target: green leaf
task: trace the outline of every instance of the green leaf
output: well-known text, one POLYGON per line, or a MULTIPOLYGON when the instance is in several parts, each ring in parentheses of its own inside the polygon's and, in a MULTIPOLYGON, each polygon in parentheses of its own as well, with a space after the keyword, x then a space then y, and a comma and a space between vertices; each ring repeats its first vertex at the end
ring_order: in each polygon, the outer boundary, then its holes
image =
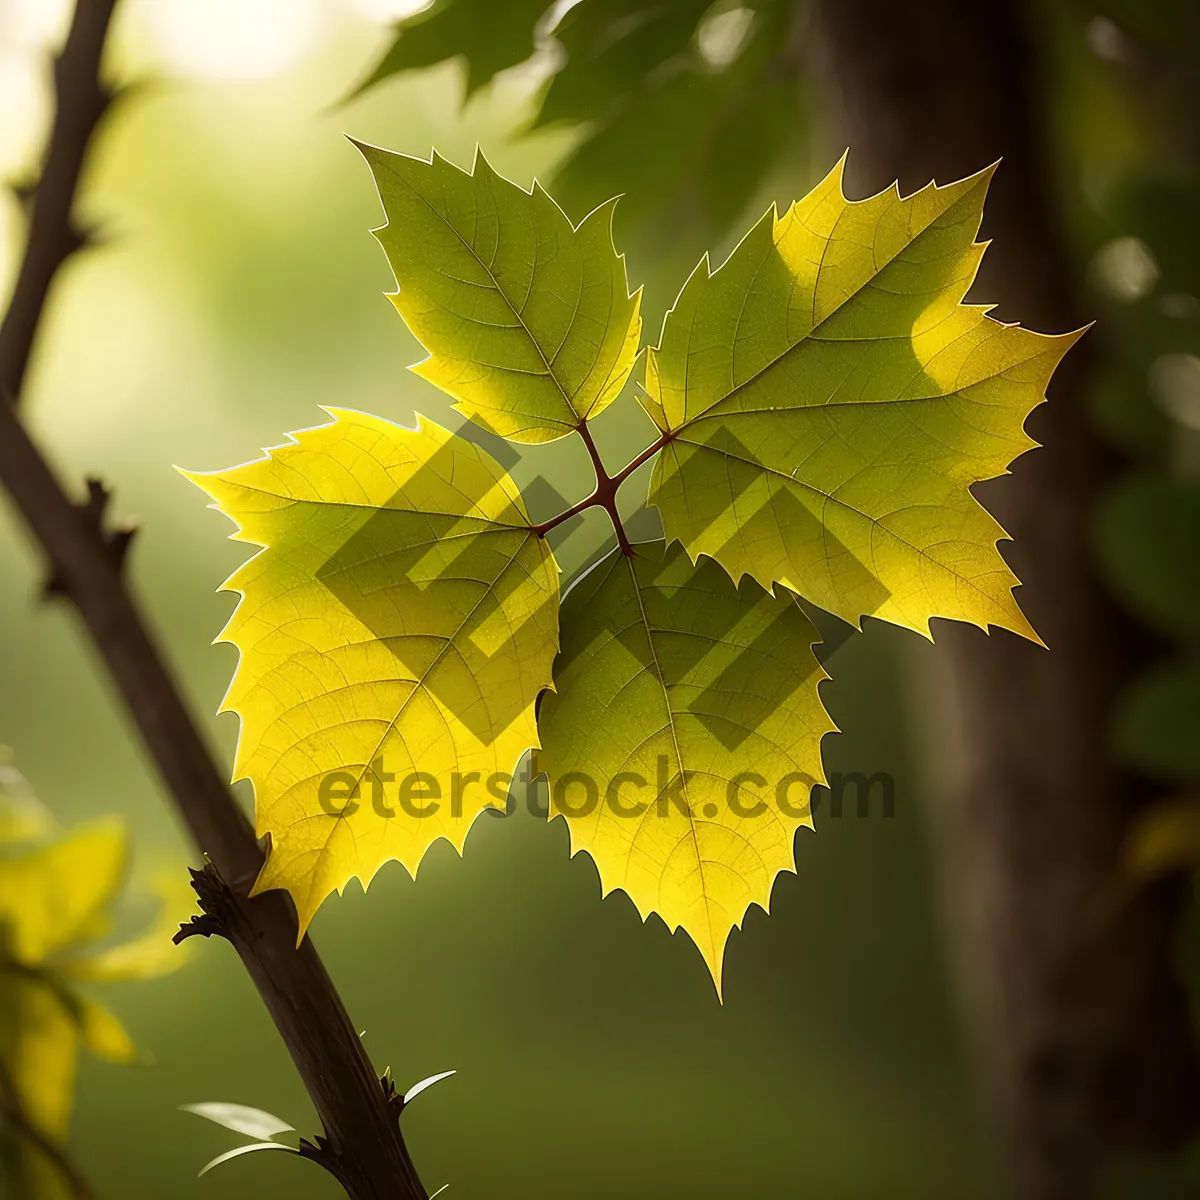
POLYGON ((467 59, 467 98, 501 71, 519 64, 534 54, 534 28, 548 6, 546 0, 507 0, 503 5, 491 0, 437 0, 427 9, 398 24, 395 39, 373 70, 352 94, 357 95, 395 75, 408 70, 427 67, 461 55, 467 59))
POLYGON ((403 1096, 403 1103, 406 1105, 410 1103, 420 1094, 437 1083, 453 1076, 457 1073, 456 1069, 433 1074, 421 1080, 408 1089, 403 1096))
POLYGON ((1137 613, 1170 635, 1193 639, 1200 637, 1200 485, 1162 477, 1143 477, 1126 482, 1106 497, 1097 513, 1097 533, 1101 562, 1114 589, 1137 613))
POLYGON ((720 992, 722 958, 729 934, 753 903, 766 909, 777 873, 794 869, 793 837, 800 826, 810 826, 809 793, 823 778, 819 743, 834 727, 820 701, 817 686, 825 676, 811 649, 817 633, 792 598, 773 599, 749 582, 740 591, 714 562, 692 564, 679 545, 641 544, 633 558, 615 552, 570 590, 563 604, 563 650, 555 669, 555 692, 545 695, 538 722, 544 745, 538 761, 549 777, 552 814, 567 818, 573 853, 585 849, 595 860, 605 895, 620 888, 630 896, 643 918, 656 911, 672 931, 681 926, 697 944, 720 992))
POLYGON ((268 1140, 282 1133, 293 1131, 294 1127, 270 1113, 256 1108, 225 1102, 203 1102, 180 1106, 180 1111, 197 1115, 233 1131, 263 1141, 268 1140))
POLYGON ((1157 777, 1177 781, 1200 781, 1200 665, 1200 660, 1189 660, 1160 668, 1141 677, 1130 686, 1121 698, 1115 718, 1115 744, 1123 761, 1157 777))
POLYGON ((216 1167, 230 1161, 250 1153, 267 1150, 285 1151, 294 1154, 299 1154, 298 1150, 290 1146, 280 1143, 267 1141, 255 1143, 235 1148, 216 1157, 203 1166, 197 1176, 202 1177, 216 1167))
POLYGON ((640 294, 629 297, 623 260, 614 250, 611 234, 612 202, 596 209, 576 228, 537 182, 530 193, 496 175, 480 153, 469 175, 434 153, 430 162, 360 144, 375 178, 389 223, 376 232, 396 276, 398 291, 391 298, 409 328, 431 356, 413 369, 456 399, 459 410, 496 432, 517 441, 537 443, 561 437, 606 408, 621 391, 637 357, 641 329, 640 294))
POLYGON ((323 899, 356 876, 365 887, 385 862, 398 859, 413 875, 430 844, 444 836, 459 852, 476 815, 506 800, 507 788, 498 782, 537 741, 533 705, 548 685, 558 641, 558 570, 546 543, 533 532, 516 488, 488 454, 427 420, 410 429, 359 413, 330 409, 333 423, 301 432, 260 459, 228 471, 190 476, 239 527, 235 537, 263 548, 224 584, 243 596, 221 638, 238 646, 241 660, 223 707, 242 718, 234 777, 253 781, 259 836, 271 835, 271 851, 255 889, 288 888, 296 902, 302 935, 323 899))
POLYGON ((536 127, 557 123, 584 123, 605 119, 615 106, 623 107, 646 86, 650 76, 672 60, 688 60, 699 21, 711 4, 711 0, 680 0, 668 5, 647 6, 644 0, 581 0, 562 16, 552 33, 565 52, 565 62, 552 78, 537 115, 536 127))
POLYGON ((781 218, 770 210, 716 273, 703 261, 688 281, 665 322, 660 347, 648 352, 644 406, 670 441, 654 470, 651 491, 669 538, 679 538, 692 556, 711 554, 738 580, 748 574, 767 588, 779 583, 853 624, 869 613, 927 634, 931 616, 950 617, 1036 636, 1011 596, 1015 580, 996 548, 1004 532, 970 494, 972 484, 1004 473, 1012 459, 1034 444, 1022 428, 1028 412, 1043 399, 1049 375, 1078 334, 1045 336, 991 320, 982 306, 962 304, 984 250, 975 242, 990 170, 946 187, 929 186, 902 200, 895 189, 853 204, 842 195, 840 166, 781 218))
POLYGON ((568 47, 567 61, 551 82, 539 115, 539 124, 569 120, 588 123, 581 139, 554 175, 554 195, 569 213, 583 213, 615 193, 623 195, 617 226, 635 236, 639 246, 651 241, 659 258, 665 241, 696 247, 688 261, 703 247, 726 235, 787 151, 798 157, 804 107, 802 79, 785 61, 795 9, 786 3, 766 4, 755 15, 747 44, 733 62, 718 70, 703 61, 695 46, 697 23, 710 5, 685 3, 652 9, 636 3, 615 7, 585 0, 567 13, 555 33, 568 47))

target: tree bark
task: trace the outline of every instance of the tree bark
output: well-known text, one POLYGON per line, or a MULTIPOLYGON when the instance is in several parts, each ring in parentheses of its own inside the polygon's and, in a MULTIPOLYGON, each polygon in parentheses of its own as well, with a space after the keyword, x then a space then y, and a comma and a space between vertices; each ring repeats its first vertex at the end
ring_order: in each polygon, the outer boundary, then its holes
MULTIPOLYGON (((1099 917, 1099 898, 1112 875, 1121 838, 1148 791, 1113 768, 1104 748, 1113 698, 1150 651, 1142 635, 1110 600, 1094 574, 1088 551, 1088 524, 1094 496, 1120 468, 1089 431, 1081 400, 1087 338, 1065 364, 1027 428, 1044 447, 1021 458, 1010 477, 975 489, 1015 540, 1007 558, 1024 584, 1017 598, 1050 649, 1045 650, 1009 634, 944 623, 936 630, 940 707, 937 749, 946 805, 939 819, 947 886, 983 1060, 1005 1141, 1010 1193, 1025 1200, 1075 1200, 1094 1195, 1103 1164, 1119 1152, 1177 1145, 1192 1131, 1200 1111, 1200 1080, 1186 1002, 1170 961, 1181 896, 1170 884, 1144 892, 1112 919, 1099 917)), ((982 236, 995 239, 971 299, 999 303, 996 317, 1052 333, 1081 325, 1073 271, 1056 226, 1038 111, 1038 69, 1019 0, 817 0, 810 29, 815 71, 849 154, 845 185, 852 198, 872 194, 898 179, 905 194, 933 179, 948 183, 1003 158, 989 197, 982 236)))

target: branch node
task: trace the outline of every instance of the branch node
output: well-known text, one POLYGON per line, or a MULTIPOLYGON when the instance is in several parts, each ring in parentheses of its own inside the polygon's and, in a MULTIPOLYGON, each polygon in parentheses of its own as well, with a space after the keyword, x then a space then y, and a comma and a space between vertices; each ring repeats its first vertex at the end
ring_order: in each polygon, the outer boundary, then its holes
POLYGON ((66 257, 86 249, 93 248, 103 243, 106 239, 99 225, 95 223, 86 223, 73 220, 68 226, 66 237, 66 257))
POLYGON ((24 215, 28 217, 38 189, 39 183, 37 177, 31 174, 26 174, 8 180, 6 185, 16 200, 24 215))
POLYGON ((398 1117, 405 1107, 404 1095, 397 1091, 389 1067, 381 1077, 380 1081, 387 1107, 398 1117))
POLYGON ((201 936, 207 938, 214 936, 227 937, 225 930, 218 919, 210 913, 203 913, 192 916, 189 921, 182 923, 177 933, 173 936, 172 941, 175 945, 180 945, 191 936, 201 936))
MULTIPOLYGON (((130 546, 137 532, 137 524, 131 521, 118 522, 109 527, 105 526, 105 517, 111 497, 111 490, 97 477, 87 477, 88 496, 85 502, 73 504, 91 533, 99 537, 104 546, 114 570, 121 575, 130 546)), ((68 584, 60 572, 56 570, 43 588, 43 599, 48 600, 57 597, 68 596, 70 591, 68 584)))
POLYGON ((346 1178, 339 1156, 327 1138, 316 1134, 313 1139, 301 1138, 298 1144, 298 1154, 316 1164, 344 1185, 346 1178))

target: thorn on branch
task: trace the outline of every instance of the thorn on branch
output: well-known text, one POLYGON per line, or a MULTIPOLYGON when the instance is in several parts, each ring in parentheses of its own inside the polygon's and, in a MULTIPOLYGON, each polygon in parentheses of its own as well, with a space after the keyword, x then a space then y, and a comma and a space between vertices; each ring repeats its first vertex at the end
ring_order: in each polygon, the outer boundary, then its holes
POLYGON ((339 1181, 344 1183, 345 1177, 337 1155, 326 1137, 317 1135, 312 1140, 301 1138, 298 1144, 298 1152, 301 1156, 315 1163, 339 1181))
MULTIPOLYGON (((134 522, 120 522, 106 528, 105 517, 112 493, 102 481, 94 477, 87 477, 88 497, 86 501, 75 506, 90 530, 102 540, 115 570, 121 572, 132 541, 138 530, 134 522)), ((43 594, 45 599, 67 595, 70 589, 57 571, 45 586, 43 594)))
POLYGON ((83 223, 72 221, 67 230, 67 241, 63 255, 64 259, 83 250, 91 249, 109 243, 113 240, 113 235, 97 223, 83 223))
POLYGON ((201 936, 207 938, 213 936, 226 937, 224 929, 217 918, 208 913, 196 914, 187 922, 181 923, 179 930, 172 938, 172 942, 176 945, 180 945, 188 938, 194 936, 201 936))
POLYGON ((6 185, 18 203, 26 217, 29 215, 38 187, 38 179, 32 175, 26 175, 8 180, 6 185))
POLYGON ((405 1107, 404 1096, 396 1090, 389 1066, 381 1077, 380 1081, 386 1103, 389 1109, 398 1117, 405 1107))

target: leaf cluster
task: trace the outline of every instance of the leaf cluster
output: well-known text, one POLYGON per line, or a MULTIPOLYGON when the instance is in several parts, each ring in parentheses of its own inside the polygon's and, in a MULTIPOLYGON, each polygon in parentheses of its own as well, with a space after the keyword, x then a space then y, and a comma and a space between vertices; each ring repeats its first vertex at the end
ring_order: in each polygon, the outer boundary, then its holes
POLYGON ((107 944, 113 921, 111 910, 122 888, 128 857, 128 837, 123 825, 113 820, 98 821, 68 833, 61 832, 14 768, 0 761, 0 1151, 0 1173, 11 1181, 18 1195, 44 1200, 76 1196, 79 1186, 62 1151, 67 1136, 79 1053, 82 1049, 109 1063, 136 1062, 137 1050, 118 1018, 92 996, 93 984, 157 977, 177 969, 187 957, 171 945, 171 935, 194 898, 176 882, 177 872, 163 873, 160 882, 160 916, 144 934, 125 944, 107 944))
POLYGON ((984 249, 976 242, 990 171, 902 198, 894 189, 855 203, 842 194, 842 165, 785 213, 770 209, 717 270, 704 258, 682 288, 656 344, 643 346, 639 293, 631 293, 610 233, 611 202, 574 224, 536 182, 529 192, 498 176, 480 154, 469 174, 435 154, 427 161, 363 145, 388 221, 377 233, 398 281, 390 300, 429 356, 414 368, 495 439, 530 445, 579 436, 596 472, 592 495, 535 525, 511 479, 490 453, 422 418, 413 429, 344 409, 245 466, 191 477, 239 527, 235 537, 261 548, 225 585, 242 596, 224 635, 242 654, 225 706, 243 721, 235 773, 255 783, 258 832, 272 843, 258 888, 287 887, 305 928, 326 896, 397 858, 413 873, 432 842, 443 836, 458 849, 478 812, 505 804, 518 762, 530 750, 549 781, 549 816, 566 818, 573 846, 595 859, 605 893, 616 889, 695 940, 720 990, 725 943, 752 903, 767 907, 775 876, 794 867, 795 830, 812 825, 807 793, 822 780, 820 741, 833 726, 821 702, 815 632, 801 599, 857 626, 869 614, 928 635, 933 616, 1035 636, 1011 594, 1016 581, 997 549, 1004 532, 969 491, 1033 445, 1022 425, 1075 334, 1047 336, 997 322, 965 299, 984 249), (659 436, 619 471, 608 471, 588 424, 628 394, 636 368, 639 402, 659 436), (609 514, 615 547, 562 595, 550 536, 592 506, 609 514), (652 461, 648 494, 665 536, 638 543, 625 528, 617 493, 652 461))

